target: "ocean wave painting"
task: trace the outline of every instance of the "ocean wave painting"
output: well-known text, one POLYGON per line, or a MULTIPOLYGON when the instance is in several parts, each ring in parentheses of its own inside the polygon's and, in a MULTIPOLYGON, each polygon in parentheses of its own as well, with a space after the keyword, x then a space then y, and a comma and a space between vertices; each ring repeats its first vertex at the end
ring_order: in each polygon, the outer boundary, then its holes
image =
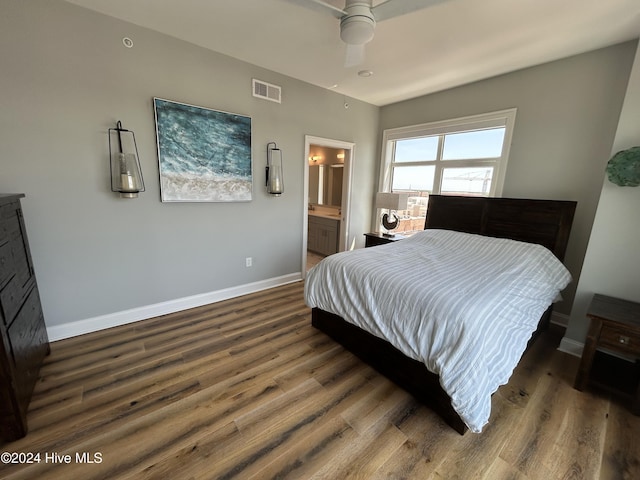
POLYGON ((250 201, 252 196, 251 118, 250 117, 154 98, 154 104, 158 150, 161 194, 162 202, 231 202, 250 201))

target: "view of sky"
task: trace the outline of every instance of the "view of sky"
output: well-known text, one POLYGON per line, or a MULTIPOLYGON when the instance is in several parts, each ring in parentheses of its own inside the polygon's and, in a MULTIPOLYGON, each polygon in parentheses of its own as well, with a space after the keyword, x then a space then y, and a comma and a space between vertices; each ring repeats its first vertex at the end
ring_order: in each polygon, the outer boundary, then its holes
MULTIPOLYGON (((465 167, 459 168, 455 166, 455 160, 485 159, 501 157, 505 131, 505 127, 489 129, 448 134, 443 137, 442 158, 444 162, 452 161, 451 168, 442 168, 442 192, 460 192, 487 193, 489 189, 494 167, 489 166, 465 167)), ((393 171, 392 190, 423 190, 432 191, 436 169, 435 164, 419 165, 400 165, 403 163, 433 161, 437 160, 440 136, 430 136, 404 140, 400 140, 395 143, 395 165, 393 171)))

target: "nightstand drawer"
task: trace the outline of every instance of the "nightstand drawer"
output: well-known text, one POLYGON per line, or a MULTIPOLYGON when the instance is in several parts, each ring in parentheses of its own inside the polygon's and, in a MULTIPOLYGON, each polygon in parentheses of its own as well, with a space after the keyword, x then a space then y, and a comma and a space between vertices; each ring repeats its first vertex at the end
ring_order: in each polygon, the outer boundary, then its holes
POLYGON ((627 329, 619 328, 604 324, 600 332, 599 345, 608 347, 609 348, 624 353, 640 355, 640 335, 627 329))

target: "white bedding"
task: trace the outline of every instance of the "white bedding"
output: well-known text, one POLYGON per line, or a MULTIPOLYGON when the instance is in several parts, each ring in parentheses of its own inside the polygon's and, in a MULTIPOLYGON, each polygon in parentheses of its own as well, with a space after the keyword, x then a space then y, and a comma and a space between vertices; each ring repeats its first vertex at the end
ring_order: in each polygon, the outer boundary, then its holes
POLYGON ((326 258, 309 271, 305 285, 305 297, 307 304, 336 314, 376 336, 384 338, 407 356, 423 362, 429 370, 439 375, 441 385, 451 398, 453 407, 472 432, 480 432, 490 417, 491 396, 500 385, 507 383, 542 315, 558 294, 572 280, 569 272, 549 250, 539 245, 444 230, 424 230, 407 239, 375 247, 339 253, 326 258))

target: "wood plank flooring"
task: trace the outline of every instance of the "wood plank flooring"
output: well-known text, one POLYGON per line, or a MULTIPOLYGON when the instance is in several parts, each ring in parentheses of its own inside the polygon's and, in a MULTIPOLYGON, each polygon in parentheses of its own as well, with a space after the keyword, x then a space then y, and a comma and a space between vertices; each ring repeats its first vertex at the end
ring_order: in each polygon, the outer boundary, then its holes
POLYGON ((492 398, 492 418, 482 434, 458 435, 429 410, 310 325, 310 311, 303 302, 303 286, 301 282, 226 301, 53 343, 30 407, 28 437, 2 446, 1 451, 41 454, 39 464, 0 464, 0 479, 244 479, 449 479, 640 479, 640 419, 631 415, 623 405, 603 394, 577 391, 572 388, 578 360, 557 351, 558 333, 547 332, 526 354, 510 380, 492 398), (63 463, 64 455, 71 455, 69 463, 63 463))

